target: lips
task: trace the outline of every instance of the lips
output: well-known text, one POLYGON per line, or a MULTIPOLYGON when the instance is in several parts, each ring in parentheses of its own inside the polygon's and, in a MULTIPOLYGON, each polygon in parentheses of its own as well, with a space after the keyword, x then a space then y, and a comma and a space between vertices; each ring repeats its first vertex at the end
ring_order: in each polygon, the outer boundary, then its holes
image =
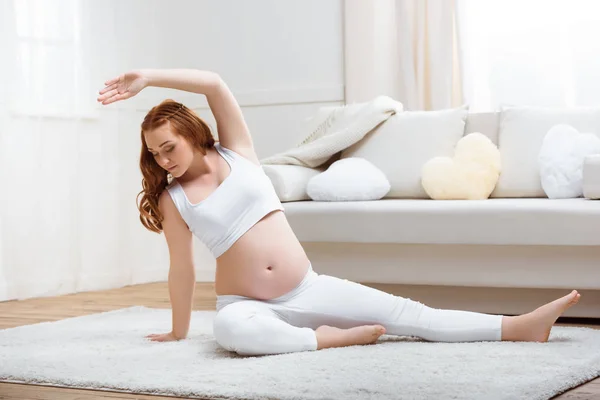
POLYGON ((177 166, 177 165, 174 166, 167 169, 170 171, 174 170, 177 166))

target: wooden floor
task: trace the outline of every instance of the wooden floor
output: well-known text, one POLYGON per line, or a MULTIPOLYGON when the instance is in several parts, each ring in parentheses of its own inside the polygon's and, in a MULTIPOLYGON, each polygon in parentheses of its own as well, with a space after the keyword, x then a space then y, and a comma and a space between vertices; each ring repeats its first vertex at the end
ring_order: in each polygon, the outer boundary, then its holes
MULTIPOLYGON (((50 298, 41 298, 0 303, 0 329, 48 321, 54 321, 66 318, 114 310, 139 305, 156 308, 170 308, 167 283, 153 283, 105 291, 81 293, 50 298)), ((117 392, 99 391, 50 387, 46 386, 6 383, 0 382, 0 399, 41 400, 57 399, 64 400, 113 399, 173 399, 174 397, 132 394, 117 392)), ((600 377, 554 398, 566 400, 600 399, 600 377)), ((213 285, 208 283, 197 283, 194 299, 194 310, 215 310, 216 298, 213 285)), ((558 323, 558 325, 573 326, 585 326, 600 329, 600 322, 595 320, 593 324, 570 323, 558 323)))

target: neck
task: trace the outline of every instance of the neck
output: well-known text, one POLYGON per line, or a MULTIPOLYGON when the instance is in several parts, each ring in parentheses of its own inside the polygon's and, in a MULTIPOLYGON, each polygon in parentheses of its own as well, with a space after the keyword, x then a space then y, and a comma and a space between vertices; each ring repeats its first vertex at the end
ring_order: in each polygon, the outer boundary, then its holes
POLYGON ((209 149, 205 155, 198 151, 194 153, 194 157, 191 164, 185 173, 176 180, 183 182, 187 182, 192 181, 212 173, 212 172, 216 170, 216 161, 214 155, 217 149, 209 149))

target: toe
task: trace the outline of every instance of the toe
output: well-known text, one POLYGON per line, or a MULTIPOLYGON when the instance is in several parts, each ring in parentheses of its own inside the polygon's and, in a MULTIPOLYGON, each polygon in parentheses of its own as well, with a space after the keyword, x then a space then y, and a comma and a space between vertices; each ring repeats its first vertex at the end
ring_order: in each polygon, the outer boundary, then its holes
POLYGON ((374 334, 376 336, 380 336, 384 334, 385 332, 385 328, 382 326, 378 326, 380 325, 376 326, 375 325, 374 334))

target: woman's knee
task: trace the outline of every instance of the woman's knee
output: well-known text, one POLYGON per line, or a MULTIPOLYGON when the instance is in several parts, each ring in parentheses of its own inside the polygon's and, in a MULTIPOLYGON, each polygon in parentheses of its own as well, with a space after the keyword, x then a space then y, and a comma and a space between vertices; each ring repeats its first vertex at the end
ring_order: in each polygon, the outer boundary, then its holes
POLYGON ((255 347, 252 342, 260 338, 259 328, 256 317, 262 311, 254 307, 240 303, 235 303, 226 306, 218 312, 214 320, 213 327, 214 336, 218 344, 227 350, 236 352, 242 354, 248 354, 255 347))

